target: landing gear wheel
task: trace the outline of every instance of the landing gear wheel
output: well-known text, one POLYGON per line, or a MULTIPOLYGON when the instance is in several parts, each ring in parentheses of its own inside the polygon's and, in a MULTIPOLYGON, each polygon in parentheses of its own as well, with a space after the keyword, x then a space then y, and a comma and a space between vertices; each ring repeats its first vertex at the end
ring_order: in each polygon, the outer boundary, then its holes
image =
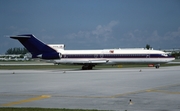
POLYGON ((82 70, 92 70, 93 66, 94 65, 84 65, 83 67, 82 65, 82 70))
POLYGON ((88 68, 88 69, 92 70, 93 66, 89 65, 88 68))
POLYGON ((82 70, 85 70, 86 69, 85 66, 82 66, 82 70))
POLYGON ((160 64, 156 64, 155 67, 157 70, 160 66, 160 64))
POLYGON ((159 67, 159 66, 155 66, 157 70, 159 67))

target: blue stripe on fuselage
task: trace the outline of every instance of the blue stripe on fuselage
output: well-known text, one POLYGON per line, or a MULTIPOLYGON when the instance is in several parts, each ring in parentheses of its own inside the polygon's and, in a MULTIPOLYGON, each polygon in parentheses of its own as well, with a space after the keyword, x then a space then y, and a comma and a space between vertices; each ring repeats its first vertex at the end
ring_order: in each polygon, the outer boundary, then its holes
POLYGON ((163 56, 160 54, 65 54, 61 56, 63 57, 61 58, 172 58, 172 56, 163 56))

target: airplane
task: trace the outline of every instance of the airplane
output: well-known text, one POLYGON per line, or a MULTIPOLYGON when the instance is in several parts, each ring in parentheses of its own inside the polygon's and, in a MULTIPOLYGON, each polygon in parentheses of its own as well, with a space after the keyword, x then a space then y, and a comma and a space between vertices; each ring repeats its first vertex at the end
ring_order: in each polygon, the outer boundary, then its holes
POLYGON ((166 63, 171 61, 175 59, 175 58, 168 54, 162 51, 158 50, 148 50, 143 48, 139 49, 112 49, 92 50, 64 50, 64 45, 60 46, 63 47, 63 48, 57 48, 58 45, 52 45, 54 44, 49 45, 44 43, 36 38, 34 35, 30 34, 24 34, 22 35, 10 36, 10 38, 19 40, 20 43, 32 54, 32 58, 38 58, 48 60, 54 60, 56 63, 61 64, 67 64, 82 65, 82 70, 86 70, 91 69, 96 65, 103 64, 109 64, 114 65, 126 63, 139 63, 152 64, 156 67, 154 68, 159 68, 161 63, 166 63))

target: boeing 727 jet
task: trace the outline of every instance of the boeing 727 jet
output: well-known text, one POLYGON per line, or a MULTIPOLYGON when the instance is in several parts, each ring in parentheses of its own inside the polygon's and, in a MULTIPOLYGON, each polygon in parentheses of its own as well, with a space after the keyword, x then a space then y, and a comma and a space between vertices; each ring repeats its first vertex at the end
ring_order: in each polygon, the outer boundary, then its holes
POLYGON ((175 59, 175 58, 166 53, 162 51, 157 50, 137 49, 113 49, 93 50, 65 50, 64 47, 62 48, 53 47, 53 45, 49 45, 44 43, 37 39, 34 35, 30 34, 25 34, 23 35, 11 36, 9 37, 15 39, 19 40, 24 47, 32 54, 32 58, 39 58, 47 60, 54 60, 59 64, 67 64, 82 65, 82 70, 88 69, 92 69, 95 65, 102 64, 109 64, 116 65, 114 64, 133 63, 139 63, 154 64, 155 68, 159 68, 160 64, 169 62, 175 59))

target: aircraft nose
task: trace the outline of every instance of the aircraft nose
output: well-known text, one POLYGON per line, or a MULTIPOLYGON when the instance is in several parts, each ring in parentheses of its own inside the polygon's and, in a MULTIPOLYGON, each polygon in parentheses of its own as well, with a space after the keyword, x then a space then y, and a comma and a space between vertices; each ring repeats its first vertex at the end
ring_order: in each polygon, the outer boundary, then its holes
POLYGON ((175 60, 175 58, 174 58, 171 60, 175 60))

